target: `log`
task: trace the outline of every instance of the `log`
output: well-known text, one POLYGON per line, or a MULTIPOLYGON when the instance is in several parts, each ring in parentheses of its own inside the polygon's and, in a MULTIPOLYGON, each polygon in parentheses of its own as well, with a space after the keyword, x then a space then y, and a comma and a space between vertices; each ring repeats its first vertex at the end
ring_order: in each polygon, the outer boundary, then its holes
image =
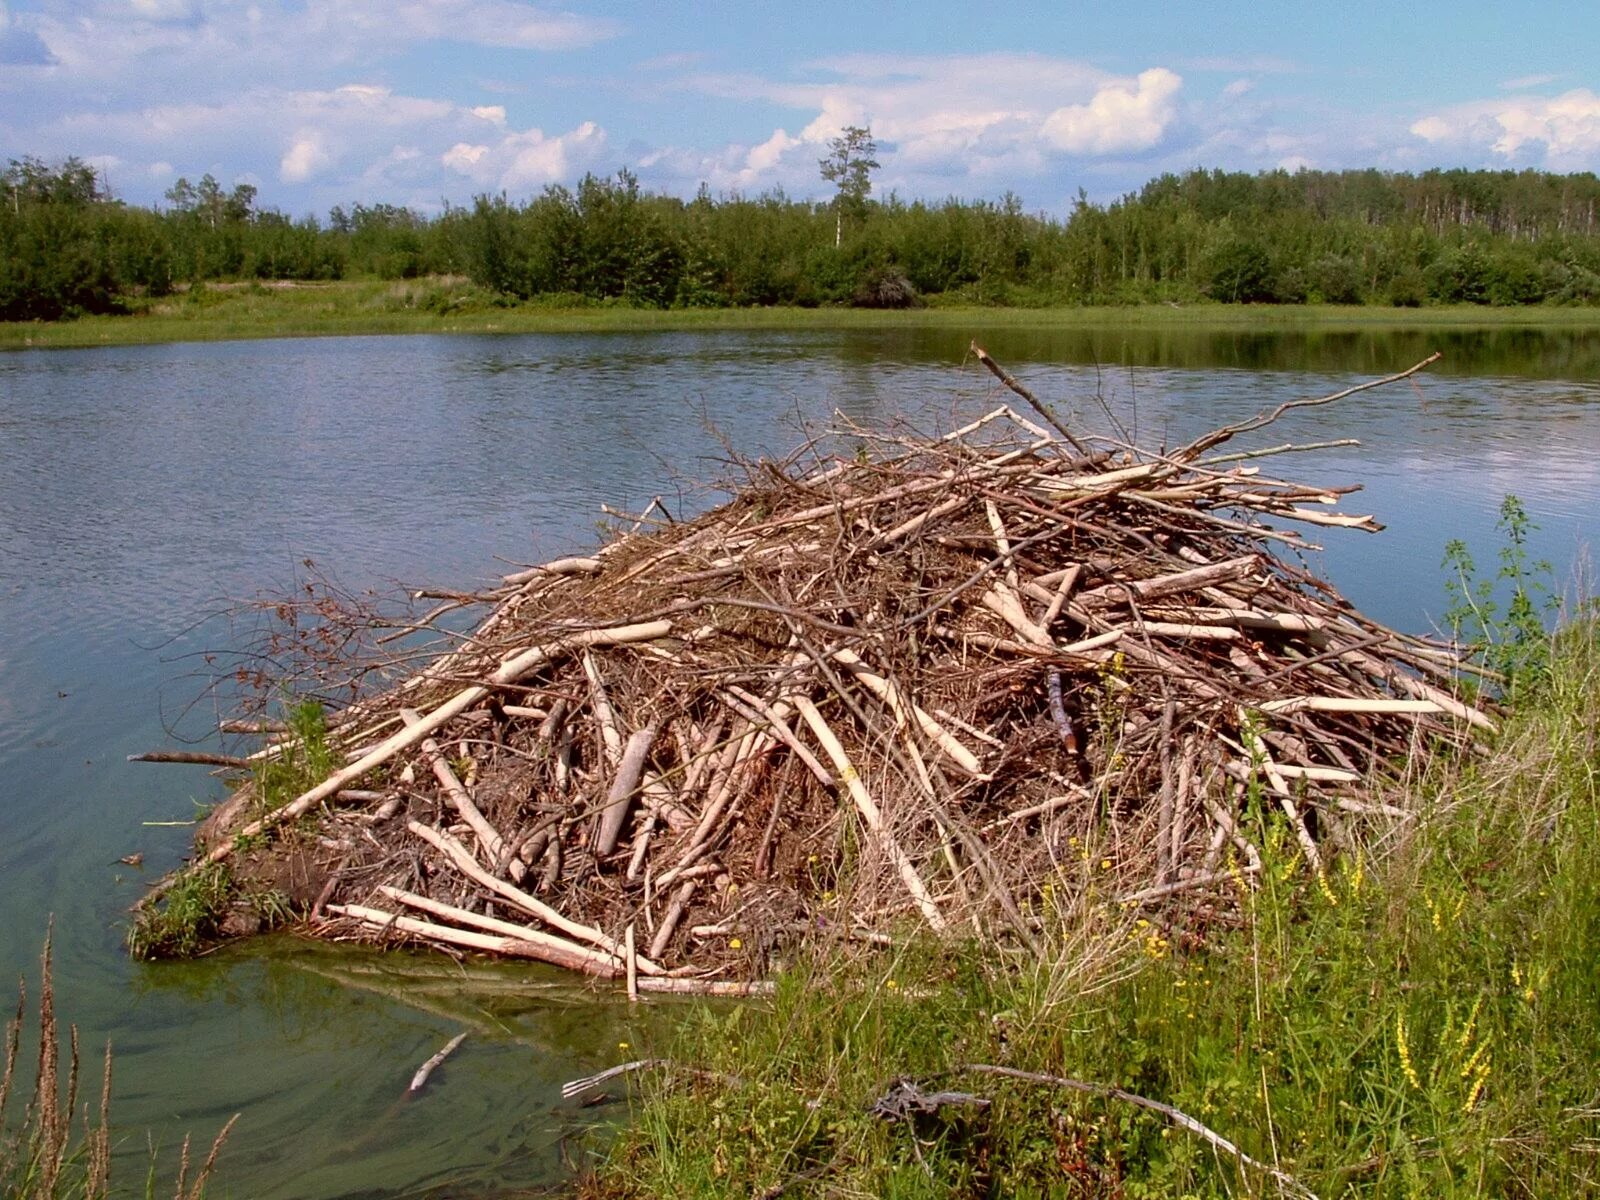
POLYGON ((598 956, 588 953, 581 957, 568 957, 546 943, 518 937, 471 932, 359 905, 330 904, 326 910, 334 915, 345 916, 384 931, 393 930, 429 940, 509 957, 533 959, 605 978, 615 978, 621 973, 621 967, 605 959, 605 966, 598 965, 598 956))
POLYGON ((640 782, 658 726, 652 725, 636 731, 629 736, 601 813, 594 848, 597 857, 604 857, 615 850, 627 817, 630 803, 639 790, 640 782))

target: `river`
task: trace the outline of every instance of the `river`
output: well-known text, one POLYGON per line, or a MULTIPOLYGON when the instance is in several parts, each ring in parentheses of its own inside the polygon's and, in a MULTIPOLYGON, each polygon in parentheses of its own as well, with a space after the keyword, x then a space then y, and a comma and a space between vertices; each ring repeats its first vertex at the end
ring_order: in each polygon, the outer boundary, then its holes
MULTIPOLYGON (((232 1112, 244 1113, 223 1161, 230 1194, 265 1198, 484 1193, 559 1178, 570 1136, 594 1118, 559 1101, 560 1081, 612 1063, 672 1016, 658 1005, 635 1012, 544 971, 490 970, 397 994, 380 957, 274 939, 186 964, 131 964, 120 951, 124 907, 186 850, 194 808, 221 795, 202 768, 127 765, 126 754, 203 734, 217 713, 194 705, 208 650, 234 647, 242 634, 219 613, 234 599, 296 584, 308 559, 349 588, 478 584, 509 568, 592 545, 601 502, 636 508, 660 492, 675 511, 707 503, 698 482, 725 474, 727 453, 784 455, 836 410, 855 421, 951 425, 998 403, 993 380, 964 355, 968 335, 932 330, 353 338, 0 353, 0 967, 32 976, 47 920, 55 914, 57 1000, 91 1054, 114 1042, 120 1179, 143 1178, 148 1129, 167 1161, 185 1130, 206 1139, 232 1112), (421 1097, 396 1103, 414 1066, 463 1026, 476 1032, 421 1097), (140 851, 142 870, 116 862, 140 851)), ((1463 538, 1492 572, 1500 498, 1518 493, 1539 526, 1529 550, 1570 584, 1600 505, 1600 333, 1525 330, 1252 335, 1149 331, 1133 335, 994 329, 988 348, 1084 431, 1108 431, 1113 417, 1145 444, 1169 444, 1289 399, 1321 395, 1444 350, 1445 360, 1412 381, 1298 413, 1252 444, 1359 437, 1361 447, 1272 460, 1270 470, 1325 483, 1364 482, 1346 510, 1375 513, 1390 528, 1379 536, 1327 529, 1317 564, 1372 616, 1412 631, 1429 630, 1445 607, 1440 562, 1447 539, 1463 538)))

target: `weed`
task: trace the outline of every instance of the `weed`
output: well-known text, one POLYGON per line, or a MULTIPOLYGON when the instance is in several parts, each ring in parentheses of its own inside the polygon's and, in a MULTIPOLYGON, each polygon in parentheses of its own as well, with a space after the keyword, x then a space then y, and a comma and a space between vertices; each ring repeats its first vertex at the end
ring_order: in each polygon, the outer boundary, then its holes
MULTIPOLYGON (((41 958, 40 995, 38 1005, 38 1064, 34 1092, 18 1127, 8 1127, 5 1116, 17 1070, 26 1011, 26 985, 21 983, 14 1017, 6 1025, 0 1091, 0 1194, 22 1200, 102 1200, 110 1194, 111 1147, 109 1117, 113 1060, 109 1043, 105 1052, 98 1109, 92 1117, 87 1101, 78 1109, 79 1049, 77 1028, 68 1026, 68 1050, 63 1063, 54 999, 51 936, 47 934, 41 958), (75 1137, 72 1125, 78 1119, 81 1130, 75 1137)), ((177 1200, 200 1200, 222 1148, 238 1116, 233 1117, 221 1130, 200 1170, 187 1179, 187 1137, 176 1190, 177 1200)), ((146 1195, 154 1195, 155 1171, 153 1160, 146 1184, 146 1195)))
POLYGON ((284 717, 288 732, 279 755, 257 761, 254 771, 255 808, 258 815, 274 810, 324 779, 334 768, 334 757, 328 744, 324 711, 315 699, 284 704, 284 717))
POLYGON ((202 863, 183 870, 173 885, 158 902, 145 904, 138 909, 126 937, 129 950, 134 957, 144 959, 193 956, 214 939, 231 900, 234 889, 231 873, 225 863, 202 863))
POLYGON ((1443 616, 1453 638, 1478 656, 1488 669, 1504 678, 1507 697, 1513 699, 1518 691, 1538 686, 1549 677, 1551 639, 1546 623, 1557 607, 1551 580, 1554 571, 1547 560, 1530 561, 1527 540, 1537 529, 1518 496, 1509 493, 1503 498, 1496 528, 1505 539, 1498 553, 1499 567, 1492 576, 1482 576, 1466 544, 1458 538, 1447 543, 1442 567, 1446 571, 1445 590, 1451 601, 1443 616), (1510 591, 1503 614, 1495 597, 1510 591))

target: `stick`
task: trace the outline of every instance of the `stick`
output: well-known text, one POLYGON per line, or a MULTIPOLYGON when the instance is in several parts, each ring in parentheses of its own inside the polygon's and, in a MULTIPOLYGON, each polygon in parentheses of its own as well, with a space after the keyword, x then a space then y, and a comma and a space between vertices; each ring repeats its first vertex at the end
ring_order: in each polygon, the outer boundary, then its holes
POLYGON ((852 677, 858 680, 881 699, 886 701, 897 715, 910 714, 927 737, 948 757, 965 772, 977 779, 986 780, 990 777, 983 772, 981 760, 968 748, 946 730, 931 715, 915 704, 905 704, 893 682, 869 670, 860 657, 846 648, 833 652, 833 658, 851 669, 852 677))
POLYGON ((625 823, 630 803, 637 791, 658 726, 653 724, 630 734, 602 811, 594 847, 596 857, 604 857, 614 851, 625 823))
POLYGON ((1359 384, 1319 398, 1286 402, 1270 411, 1236 424, 1222 427, 1197 439, 1184 448, 1173 453, 1170 457, 1182 462, 1191 462, 1207 450, 1243 432, 1248 432, 1271 423, 1291 409, 1318 406, 1338 401, 1354 394, 1408 378, 1440 359, 1442 355, 1437 352, 1406 370, 1393 375, 1359 384))
MULTIPOLYGON (((1222 871, 1200 874, 1118 896, 1113 903, 1120 905, 1134 905, 1196 889, 1230 881, 1234 877, 1232 872, 1222 871)), ((1259 869, 1256 865, 1248 863, 1239 869, 1243 874, 1255 874, 1259 869)))
POLYGON ((830 758, 849 791, 858 811, 869 830, 896 868, 907 890, 930 927, 936 932, 943 932, 947 923, 909 859, 884 827, 880 811, 860 779, 844 748, 819 712, 809 699, 796 696, 795 704, 830 758))
POLYGON ((212 753, 170 750, 155 750, 126 756, 128 762, 203 765, 241 769, 250 769, 253 760, 249 758, 212 753))
POLYGON ((625 931, 626 971, 626 987, 629 1000, 636 1003, 639 999, 638 976, 638 964, 635 940, 635 924, 630 922, 625 931))
POLYGON ((452 1053, 459 1047, 468 1036, 467 1031, 458 1034, 421 1065, 414 1074, 407 1089, 408 1093, 414 1094, 421 1090, 434 1070, 452 1053))
POLYGON ((1089 454, 1087 446, 1076 438, 1050 407, 1040 401, 987 353, 975 340, 970 343, 970 351, 1003 385, 1028 402, 1030 406, 1050 423, 1072 447, 1081 454, 1089 454))
POLYGON ((767 704, 757 696, 736 685, 729 685, 724 700, 741 716, 754 723, 763 719, 777 736, 826 787, 832 788, 837 783, 823 765, 793 732, 786 721, 786 715, 782 710, 791 706, 781 700, 777 706, 767 704))
MULTIPOLYGON (((476 836, 489 862, 498 868, 504 858, 506 848, 504 839, 480 812, 465 787, 448 764, 434 739, 426 737, 421 744, 420 748, 447 797, 476 836)), ((400 715, 408 726, 417 724, 422 719, 415 709, 403 708, 400 715)))
POLYGON ((660 957, 665 951, 692 895, 698 884, 698 879, 687 879, 680 885, 663 918, 649 947, 649 953, 652 958, 660 957))
POLYGON ((554 560, 540 566, 533 567, 503 577, 503 583, 512 586, 524 584, 545 576, 556 575, 598 574, 604 565, 596 558, 571 557, 554 560))
POLYGON ((776 991, 776 984, 768 981, 723 981, 678 977, 641 977, 638 981, 639 990, 644 993, 699 995, 718 997, 764 997, 774 995, 776 991))
POLYGON ((1074 602, 1079 608, 1090 609, 1122 603, 1131 598, 1142 603, 1153 599, 1247 578, 1260 567, 1260 558, 1254 554, 1150 579, 1113 583, 1078 594, 1074 602))
MULTIPOLYGON (((260 833, 297 818, 350 783, 414 745, 489 695, 491 690, 514 682, 541 666, 581 648, 654 640, 671 632, 671 621, 658 621, 596 629, 520 651, 503 662, 486 683, 467 687, 414 724, 397 732, 356 761, 339 770, 292 801, 254 821, 221 842, 196 865, 208 865, 225 860, 238 845, 260 833)), ((145 897, 145 902, 156 900, 178 882, 176 872, 154 885, 145 897)))
POLYGON ((583 668, 591 688, 591 708, 602 733, 602 742, 606 758, 613 770, 620 768, 623 751, 623 743, 616 719, 597 664, 592 655, 586 652, 582 658, 583 668))
MULTIPOLYGON (((412 832, 438 849, 464 874, 551 926, 571 936, 601 947, 614 957, 620 957, 620 947, 615 940, 594 927, 570 920, 556 910, 511 884, 497 878, 480 867, 465 847, 448 834, 412 820, 407 827, 412 832)), ((657 973, 661 970, 652 963, 641 962, 641 968, 651 973, 657 973)))
POLYGON ((513 957, 535 959, 613 979, 620 972, 614 964, 592 970, 576 961, 558 961, 549 946, 521 938, 475 933, 357 905, 329 905, 327 911, 336 915, 347 916, 382 931, 393 930, 425 939, 466 948, 513 957))
POLYGON ((1039 622, 1040 626, 1047 631, 1058 617, 1063 606, 1076 585, 1081 572, 1081 564, 1074 564, 1062 573, 1050 602, 1039 622))
POLYGON ((477 913, 388 885, 381 885, 376 889, 379 894, 406 906, 479 930, 504 936, 542 948, 550 954, 545 961, 591 974, 616 972, 621 961, 618 956, 600 953, 573 942, 530 927, 477 913))
POLYGON ((1274 714, 1290 714, 1303 711, 1374 714, 1436 714, 1446 712, 1435 700, 1397 700, 1311 696, 1303 696, 1263 702, 1259 707, 1262 712, 1274 714))

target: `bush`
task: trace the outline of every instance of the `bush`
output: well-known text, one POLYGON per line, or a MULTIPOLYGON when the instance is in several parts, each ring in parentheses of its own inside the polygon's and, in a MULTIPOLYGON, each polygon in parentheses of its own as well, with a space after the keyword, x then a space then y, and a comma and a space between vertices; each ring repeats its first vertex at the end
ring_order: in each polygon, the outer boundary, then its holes
POLYGON ((916 291, 909 280, 894 267, 881 267, 869 271, 855 290, 851 298, 852 306, 860 308, 893 309, 904 309, 919 306, 916 291))
POLYGON ((1361 303, 1363 298, 1363 281, 1361 269, 1356 262, 1347 257, 1336 255, 1326 255, 1316 261, 1311 268, 1311 287, 1322 301, 1329 304, 1352 305, 1361 303))
POLYGON ((1271 302, 1276 299, 1269 256, 1264 247, 1254 241, 1233 236, 1214 248, 1208 257, 1206 267, 1207 293, 1211 298, 1227 303, 1271 302))

